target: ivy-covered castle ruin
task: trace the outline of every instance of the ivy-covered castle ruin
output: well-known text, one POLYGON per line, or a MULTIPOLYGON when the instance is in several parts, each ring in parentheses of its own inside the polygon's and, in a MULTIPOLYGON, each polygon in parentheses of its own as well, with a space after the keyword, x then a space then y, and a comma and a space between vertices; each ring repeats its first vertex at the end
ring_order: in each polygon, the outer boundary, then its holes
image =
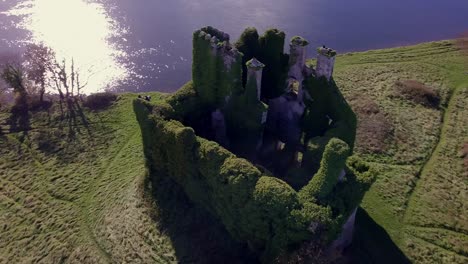
POLYGON ((332 76, 336 52, 324 46, 317 49, 317 61, 307 60, 307 41, 301 37, 293 37, 289 43, 290 54, 284 54, 285 33, 275 29, 269 30, 261 37, 254 28, 247 28, 236 43, 231 44, 229 35, 209 26, 193 32, 193 80, 169 97, 163 103, 153 104, 139 99, 135 100, 135 111, 142 128, 145 150, 152 174, 161 177, 169 177, 182 186, 188 197, 205 208, 221 221, 233 237, 248 244, 251 249, 259 253, 264 261, 270 260, 290 247, 311 239, 328 248, 340 249, 350 243, 356 208, 375 177, 368 166, 352 155, 356 130, 356 117, 336 86, 332 76))

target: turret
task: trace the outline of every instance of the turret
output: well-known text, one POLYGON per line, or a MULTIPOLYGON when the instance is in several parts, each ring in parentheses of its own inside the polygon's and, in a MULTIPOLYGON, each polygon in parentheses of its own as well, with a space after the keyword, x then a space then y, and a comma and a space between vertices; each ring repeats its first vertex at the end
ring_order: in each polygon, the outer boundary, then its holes
POLYGON ((294 91, 298 93, 298 100, 302 101, 303 94, 302 87, 302 83, 304 79, 304 73, 306 57, 306 48, 309 43, 303 37, 296 36, 291 39, 290 44, 289 70, 288 74, 288 78, 287 82, 288 88, 295 87, 296 90, 294 91))
POLYGON ((306 56, 306 48, 309 43, 303 37, 296 36, 291 39, 290 44, 290 51, 289 64, 290 68, 289 70, 288 77, 293 78, 299 81, 303 79, 303 70, 305 66, 306 56))
POLYGON ((246 63, 247 69, 248 70, 247 77, 246 89, 249 94, 249 95, 255 91, 258 102, 261 98, 261 85, 263 68, 266 66, 255 58, 253 58, 246 63), (249 90, 251 89, 252 91, 249 90))
POLYGON ((242 54, 229 43, 229 35, 209 26, 195 32, 193 36, 193 56, 192 77, 195 89, 203 102, 215 108, 223 107, 233 93, 242 91, 241 75, 242 73, 242 54))
POLYGON ((335 50, 323 46, 319 48, 318 49, 316 73, 317 77, 325 77, 329 82, 333 74, 334 67, 336 54, 337 54, 335 50))

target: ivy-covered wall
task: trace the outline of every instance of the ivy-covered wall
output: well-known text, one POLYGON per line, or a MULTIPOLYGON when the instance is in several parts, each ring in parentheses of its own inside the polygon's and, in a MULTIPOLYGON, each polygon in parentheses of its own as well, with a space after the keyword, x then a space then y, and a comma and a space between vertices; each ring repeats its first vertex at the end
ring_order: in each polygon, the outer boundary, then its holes
MULTIPOLYGON (((248 27, 241 35, 235 45, 238 50, 243 53, 243 65, 252 58, 256 58, 266 65, 264 69, 262 80, 262 88, 261 90, 262 98, 269 99, 275 98, 283 94, 285 90, 285 83, 287 75, 289 57, 284 51, 285 33, 276 29, 268 29, 261 37, 255 28, 248 27)), ((245 87, 247 80, 246 68, 244 65, 243 80, 243 86, 245 87)))
MULTIPOLYGON (((208 26, 193 34, 193 80, 162 102, 155 104, 139 99, 134 100, 134 110, 142 131, 145 155, 152 177, 169 177, 180 185, 191 200, 205 208, 221 221, 233 237, 248 244, 251 249, 259 253, 263 262, 269 262, 292 245, 312 238, 320 244, 328 244, 338 236, 344 223, 359 204, 375 177, 375 171, 352 155, 356 128, 356 117, 331 79, 309 77, 303 82, 305 110, 301 123, 306 149, 304 153, 302 173, 309 173, 310 181, 297 191, 281 179, 274 177, 265 169, 260 169, 247 160, 240 158, 209 138, 211 112, 219 110, 225 119, 227 135, 235 146, 254 152, 264 132, 264 125, 268 106, 259 99, 257 94, 259 73, 255 72, 247 76, 246 62, 255 57, 265 64, 261 86, 263 98, 275 98, 283 94, 287 71, 288 57, 283 54, 285 33, 277 30, 268 30, 261 38, 254 28, 247 29, 236 44, 237 49, 229 45, 229 35, 208 26), (344 180, 338 180, 343 168, 347 171, 344 180)), ((263 65, 257 62, 252 70, 259 70, 263 65)))
POLYGON ((306 108, 301 125, 304 132, 304 141, 306 149, 303 156, 303 166, 310 171, 314 171, 314 169, 319 167, 325 147, 332 138, 337 138, 347 143, 350 149, 351 154, 354 147, 357 124, 357 119, 355 114, 342 95, 333 79, 329 81, 322 77, 318 78, 312 76, 304 79, 303 88, 306 94, 305 102, 306 108))
MULTIPOLYGON (((315 237, 318 243, 328 242, 338 235, 339 231, 345 220, 349 208, 357 206, 373 180, 373 175, 369 169, 359 164, 358 168, 352 168, 355 164, 351 162, 346 184, 327 183, 327 191, 309 192, 305 189, 298 193, 282 180, 263 174, 247 160, 239 158, 216 143, 197 136, 192 128, 186 127, 178 121, 171 118, 181 116, 176 112, 188 110, 180 108, 175 110, 174 97, 169 97, 166 103, 155 105, 140 99, 134 100, 134 109, 142 130, 145 154, 152 174, 161 177, 169 177, 181 185, 190 199, 208 210, 222 222, 233 237, 249 244, 252 249, 260 253, 264 262, 273 259, 290 245, 315 237), (311 223, 317 223, 320 228, 312 230, 310 228, 311 223)), ((324 168, 320 170, 324 179, 335 178, 335 172, 328 168, 335 165, 342 165, 344 155, 340 148, 346 143, 337 140, 329 143, 326 157, 323 163, 324 168)))
POLYGON ((243 91, 241 79, 242 73, 242 54, 229 45, 229 37, 224 33, 210 27, 206 27, 194 32, 193 37, 193 52, 192 75, 194 86, 203 104, 213 108, 218 108, 223 106, 228 98, 235 93, 239 94, 243 91), (212 36, 209 32, 216 34, 212 36))

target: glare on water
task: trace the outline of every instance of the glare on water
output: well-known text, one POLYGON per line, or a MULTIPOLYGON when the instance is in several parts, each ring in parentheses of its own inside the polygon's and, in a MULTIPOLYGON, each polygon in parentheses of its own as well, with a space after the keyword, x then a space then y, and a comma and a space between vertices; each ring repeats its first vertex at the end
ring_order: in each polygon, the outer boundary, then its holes
POLYGON ((117 60, 126 55, 111 44, 110 38, 118 36, 122 31, 114 20, 108 16, 102 4, 89 2, 85 0, 29 0, 18 3, 12 10, 8 11, 8 15, 21 17, 22 21, 18 26, 31 32, 31 38, 27 40, 33 43, 42 43, 56 51, 58 61, 65 59, 68 63, 73 59, 83 78, 89 78, 89 83, 84 89, 85 93, 95 92, 110 87, 116 82, 125 78, 128 73, 124 66, 117 60))

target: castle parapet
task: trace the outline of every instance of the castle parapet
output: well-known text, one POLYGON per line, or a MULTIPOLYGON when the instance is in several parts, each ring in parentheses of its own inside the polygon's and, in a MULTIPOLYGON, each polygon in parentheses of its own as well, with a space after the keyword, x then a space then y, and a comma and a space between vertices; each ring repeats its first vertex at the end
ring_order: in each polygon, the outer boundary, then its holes
POLYGON ((317 77, 325 77, 329 82, 333 74, 335 61, 336 54, 337 54, 335 50, 322 46, 317 49, 318 54, 317 55, 317 62, 316 73, 317 77))

